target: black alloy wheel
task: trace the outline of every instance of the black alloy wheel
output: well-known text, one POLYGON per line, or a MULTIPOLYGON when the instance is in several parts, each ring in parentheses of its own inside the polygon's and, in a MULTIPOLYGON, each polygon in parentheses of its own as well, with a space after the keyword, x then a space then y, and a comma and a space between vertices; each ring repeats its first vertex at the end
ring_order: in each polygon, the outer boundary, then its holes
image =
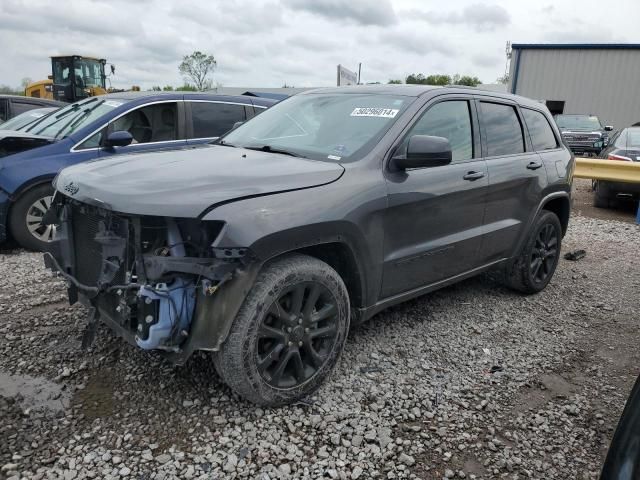
POLYGON ((337 363, 345 344, 350 322, 350 303, 348 291, 341 277, 331 266, 317 258, 295 253, 272 260, 263 266, 232 324, 227 338, 213 357, 216 368, 222 379, 230 388, 249 401, 271 407, 294 402, 313 394, 328 377, 337 363))
POLYGON ((558 255, 558 238, 556 230, 552 224, 545 224, 538 232, 531 254, 530 269, 534 282, 541 283, 545 282, 549 276, 553 273, 557 255, 558 255))
POLYGON ((334 347, 337 337, 337 314, 336 301, 330 291, 322 284, 310 282, 301 282, 287 289, 273 302, 263 319, 258 330, 256 351, 258 371, 265 381, 274 388, 285 389, 295 387, 303 383, 315 374, 325 363, 334 347))

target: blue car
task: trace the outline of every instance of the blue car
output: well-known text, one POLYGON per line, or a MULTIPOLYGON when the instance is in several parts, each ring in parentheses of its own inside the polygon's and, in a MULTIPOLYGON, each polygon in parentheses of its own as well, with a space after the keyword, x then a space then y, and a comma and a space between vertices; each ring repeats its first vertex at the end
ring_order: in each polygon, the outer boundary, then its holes
POLYGON ((51 181, 62 168, 78 163, 123 154, 170 149, 191 148, 211 141, 231 129, 237 123, 250 119, 277 101, 272 99, 243 96, 227 96, 204 93, 178 92, 126 92, 93 97, 71 104, 16 131, 0 130, 0 243, 10 237, 26 248, 44 251, 55 233, 55 227, 41 225, 41 219, 50 204, 53 192, 51 181))

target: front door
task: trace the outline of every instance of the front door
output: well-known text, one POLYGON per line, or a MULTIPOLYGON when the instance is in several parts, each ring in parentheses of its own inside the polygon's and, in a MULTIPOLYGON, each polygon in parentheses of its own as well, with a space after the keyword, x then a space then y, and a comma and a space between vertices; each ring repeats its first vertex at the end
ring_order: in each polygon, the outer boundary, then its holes
POLYGON ((394 155, 403 154, 411 135, 430 135, 448 138, 452 148, 453 160, 449 165, 385 173, 388 192, 388 208, 385 215, 384 271, 381 299, 442 281, 480 266, 483 262, 478 256, 482 240, 486 190, 488 183, 487 165, 481 154, 478 126, 474 103, 468 98, 456 97, 430 104, 408 132, 395 150, 394 155))
MULTIPOLYGON (((116 119, 109 124, 106 130, 98 134, 102 135, 117 131, 127 131, 133 136, 133 142, 127 146, 100 150, 100 156, 109 156, 114 154, 133 153, 169 149, 186 145, 184 130, 184 110, 182 102, 171 101, 151 104, 137 108, 116 119)), ((104 144, 104 139, 100 138, 97 144, 104 144)))

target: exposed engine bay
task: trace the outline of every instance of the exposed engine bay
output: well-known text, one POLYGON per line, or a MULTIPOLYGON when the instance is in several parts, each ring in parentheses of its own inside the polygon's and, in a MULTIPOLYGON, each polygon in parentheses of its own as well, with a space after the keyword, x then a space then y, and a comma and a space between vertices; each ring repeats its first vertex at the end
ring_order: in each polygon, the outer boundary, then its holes
POLYGON ((224 222, 205 222, 195 219, 178 219, 163 217, 132 216, 81 203, 58 193, 43 223, 58 225, 57 235, 50 252, 45 254, 45 265, 67 278, 70 304, 79 300, 90 308, 89 322, 83 343, 86 347, 93 339, 98 318, 109 324, 132 343, 145 350, 160 350, 177 353, 190 334, 197 307, 203 308, 211 297, 242 268, 249 257, 245 249, 215 249, 212 244, 224 226, 224 222))

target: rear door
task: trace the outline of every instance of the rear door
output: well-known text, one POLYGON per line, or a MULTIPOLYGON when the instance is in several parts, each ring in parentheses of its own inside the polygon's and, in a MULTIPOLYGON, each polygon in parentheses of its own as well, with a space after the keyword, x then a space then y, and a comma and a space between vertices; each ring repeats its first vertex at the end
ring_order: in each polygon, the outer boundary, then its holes
POLYGON ((545 166, 541 158, 532 148, 519 107, 509 100, 493 97, 478 97, 476 102, 480 120, 483 142, 483 151, 488 165, 489 181, 485 219, 486 234, 483 242, 482 257, 489 261, 511 257, 519 239, 524 232, 532 212, 536 210, 547 181, 545 166))
POLYGON ((419 134, 449 138, 453 152, 453 162, 449 165, 395 172, 387 169, 385 173, 388 192, 388 207, 385 213, 384 269, 381 297, 385 298, 441 281, 473 269, 483 263, 479 255, 481 244, 486 192, 488 181, 486 161, 481 156, 479 132, 474 102, 469 95, 440 97, 427 105, 418 118, 405 132, 393 154, 402 155, 411 136, 419 134))
POLYGON ((188 120, 188 129, 187 138, 188 144, 193 145, 207 143, 221 136, 232 129, 237 122, 245 122, 249 116, 253 116, 253 106, 237 103, 218 101, 196 100, 191 100, 186 102, 187 108, 186 113, 188 120), (246 111, 250 109, 250 115, 246 111))

